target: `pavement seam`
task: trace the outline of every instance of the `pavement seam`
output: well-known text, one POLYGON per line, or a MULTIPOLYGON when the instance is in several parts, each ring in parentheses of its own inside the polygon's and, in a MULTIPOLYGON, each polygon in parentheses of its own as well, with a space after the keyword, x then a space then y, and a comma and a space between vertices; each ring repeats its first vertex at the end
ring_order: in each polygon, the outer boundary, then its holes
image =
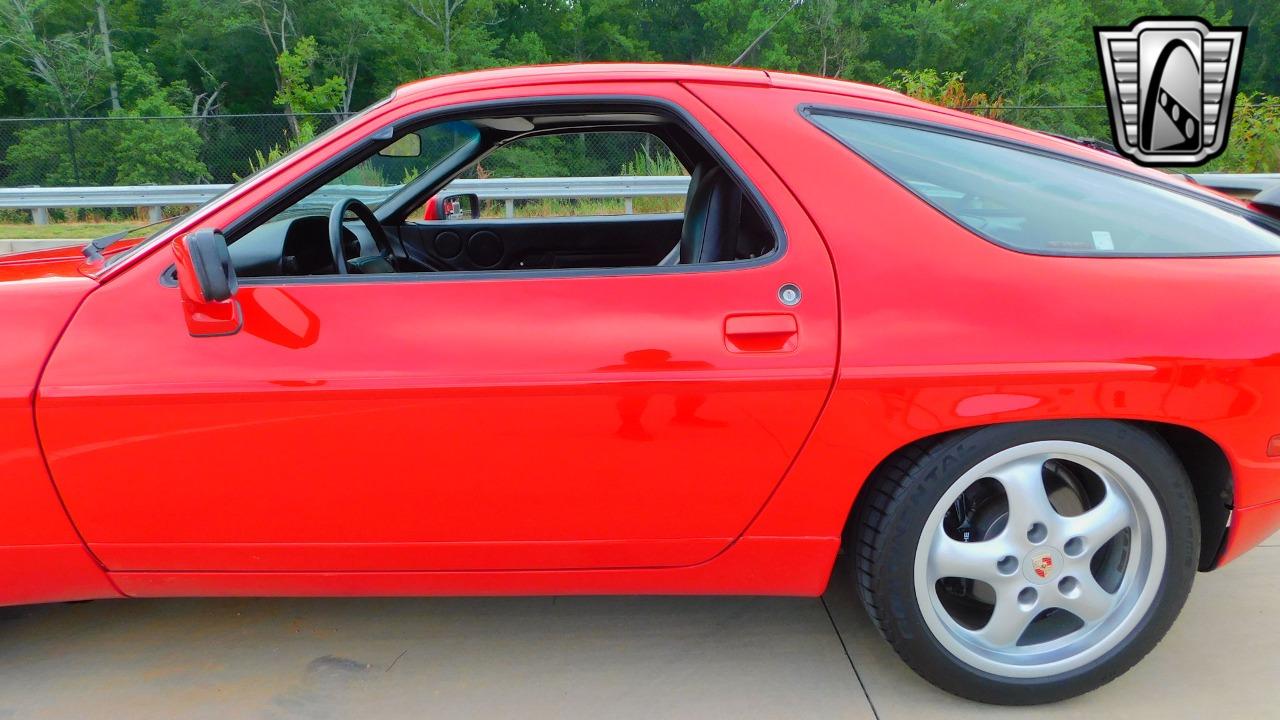
POLYGON ((849 652, 848 648, 824 596, 819 598, 821 602, 838 640, 849 663, 850 667, 862 690, 875 719, 880 720, 879 714, 874 702, 871 697, 849 652))

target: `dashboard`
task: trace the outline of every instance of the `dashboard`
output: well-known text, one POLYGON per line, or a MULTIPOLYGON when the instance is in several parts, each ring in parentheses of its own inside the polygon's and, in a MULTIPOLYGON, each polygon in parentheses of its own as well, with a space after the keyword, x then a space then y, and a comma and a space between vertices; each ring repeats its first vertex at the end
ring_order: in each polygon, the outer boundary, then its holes
MULTIPOLYGON (((273 221, 259 226, 229 245, 229 250, 237 275, 243 277, 267 277, 321 275, 335 274, 336 270, 330 247, 327 216, 303 216, 273 221)), ((372 238, 359 222, 345 224, 343 233, 344 251, 349 259, 376 252, 372 238)))

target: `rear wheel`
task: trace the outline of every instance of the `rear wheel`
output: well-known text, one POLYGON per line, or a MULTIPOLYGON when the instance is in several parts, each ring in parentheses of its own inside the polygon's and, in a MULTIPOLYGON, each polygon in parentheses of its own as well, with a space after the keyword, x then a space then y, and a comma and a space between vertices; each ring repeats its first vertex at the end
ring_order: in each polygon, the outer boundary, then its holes
POLYGON ((1194 576, 1199 546, 1199 528, 1194 496, 1184 471, 1162 439, 1124 423, 1071 421, 993 426, 948 437, 929 446, 908 448, 872 478, 850 538, 863 603, 882 633, 914 671, 946 690, 981 701, 1005 704, 1043 703, 1087 692, 1123 673, 1159 641, 1183 605, 1194 576))

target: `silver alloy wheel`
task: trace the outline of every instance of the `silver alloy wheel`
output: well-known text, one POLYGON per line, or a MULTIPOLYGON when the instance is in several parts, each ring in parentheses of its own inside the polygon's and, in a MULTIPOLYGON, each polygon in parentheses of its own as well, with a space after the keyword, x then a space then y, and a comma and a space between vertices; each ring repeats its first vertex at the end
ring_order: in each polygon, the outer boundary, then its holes
POLYGON ((1079 442, 1043 441, 1016 446, 987 458, 962 475, 942 496, 926 524, 915 553, 914 584, 918 606, 934 637, 958 659, 971 666, 1003 677, 1032 678, 1054 675, 1076 669, 1104 655, 1128 635, 1150 609, 1163 577, 1166 553, 1166 534, 1163 514, 1148 484, 1129 464, 1103 449, 1079 442), (1000 516, 987 524, 987 537, 966 541, 943 525, 949 514, 977 488, 987 488, 1000 516), (1093 492, 1081 499, 1080 513, 1060 514, 1045 484, 1046 471, 1064 467, 1088 474, 1093 492), (971 590, 970 604, 980 607, 988 601, 989 616, 982 622, 973 622, 945 600, 944 587, 958 582, 971 590))

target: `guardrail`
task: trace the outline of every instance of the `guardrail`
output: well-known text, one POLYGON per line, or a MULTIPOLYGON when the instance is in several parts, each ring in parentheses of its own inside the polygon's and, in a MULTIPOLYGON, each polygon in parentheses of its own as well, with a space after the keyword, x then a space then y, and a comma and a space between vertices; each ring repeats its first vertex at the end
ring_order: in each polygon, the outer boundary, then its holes
POLYGON ((0 189, 0 208, 30 209, 35 224, 47 224, 49 208, 148 207, 152 221, 159 221, 162 207, 169 205, 201 205, 227 189, 230 185, 182 185, 178 186, 118 186, 96 187, 33 187, 0 189))
MULTIPOLYGON (((632 199, 636 197, 685 195, 689 180, 688 176, 648 176, 644 177, 603 177, 455 180, 441 192, 448 194, 475 193, 481 200, 504 201, 506 217, 514 217, 514 205, 517 200, 548 199, 622 198, 628 215, 633 211, 632 199)), ((57 187, 0 188, 0 208, 30 209, 35 224, 47 224, 49 208, 146 207, 153 221, 159 221, 163 206, 200 205, 228 189, 230 185, 183 185, 175 186, 57 187)), ((1249 196, 1280 182, 1280 174, 1241 174, 1205 173, 1191 175, 1197 182, 1225 192, 1249 196)), ((354 197, 366 202, 381 202, 396 188, 349 185, 325 187, 302 202, 326 210, 341 198, 354 197)))
MULTIPOLYGON (((688 176, 649 176, 645 177, 595 177, 504 179, 463 179, 452 182, 441 192, 451 194, 475 193, 481 200, 504 201, 506 217, 514 217, 514 203, 518 200, 552 198, 561 199, 622 198, 627 214, 632 212, 632 199, 636 197, 685 195, 689 180, 688 176)), ((200 205, 228 189, 231 185, 183 185, 175 186, 59 187, 0 188, 0 208, 26 209, 31 210, 34 224, 47 224, 49 208, 146 207, 153 221, 159 221, 163 206, 200 205)), ((395 188, 349 185, 327 187, 303 201, 326 209, 342 198, 354 197, 366 202, 384 200, 395 188)))

